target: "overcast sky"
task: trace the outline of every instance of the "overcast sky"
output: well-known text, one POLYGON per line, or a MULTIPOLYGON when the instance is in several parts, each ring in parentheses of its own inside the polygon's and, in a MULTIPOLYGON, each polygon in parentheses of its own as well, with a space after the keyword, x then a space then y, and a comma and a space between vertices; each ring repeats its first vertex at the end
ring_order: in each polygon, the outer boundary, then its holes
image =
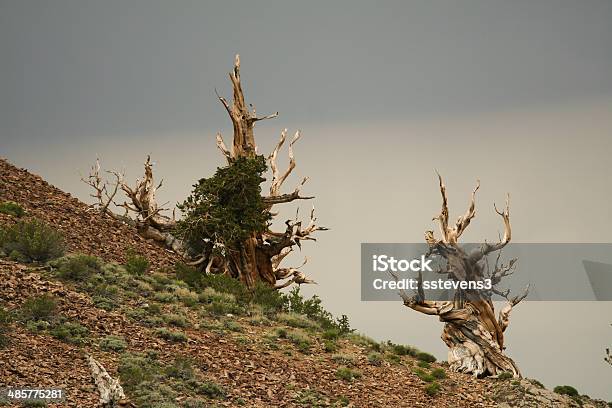
MULTIPOLYGON (((228 75, 235 53, 240 53, 246 98, 262 113, 280 111, 280 118, 259 125, 255 133, 262 153, 271 150, 282 128, 301 129, 304 137, 296 147, 297 169, 287 188, 305 174, 311 177, 304 193, 315 195, 320 222, 332 228, 316 244, 306 243, 303 254, 310 257, 305 271, 320 283, 304 291, 319 294, 333 313, 347 313, 357 328, 376 338, 412 344, 446 359, 440 322, 391 302, 377 303, 359 301, 359 243, 364 242, 419 242, 440 207, 434 168, 446 176, 452 215, 463 213, 476 178, 482 179, 477 218, 466 234, 466 240, 495 239, 501 227, 491 205, 511 192, 513 232, 516 242, 609 242, 612 225, 610 184, 612 143, 612 4, 608 1, 355 1, 250 2, 160 1, 0 1, 0 155, 39 174, 61 188, 86 201, 88 192, 78 180, 98 154, 106 168, 125 168, 130 179, 140 176, 143 159, 150 152, 157 164, 155 173, 166 180, 159 200, 182 201, 197 178, 208 176, 224 161, 215 148, 214 134, 220 130, 229 142, 232 127, 213 90, 230 97, 228 75)), ((548 386, 569 383, 588 395, 612 399, 612 369, 603 362, 603 349, 612 345, 612 303, 529 303, 518 306, 507 333, 508 352, 528 376, 538 378, 548 386)))

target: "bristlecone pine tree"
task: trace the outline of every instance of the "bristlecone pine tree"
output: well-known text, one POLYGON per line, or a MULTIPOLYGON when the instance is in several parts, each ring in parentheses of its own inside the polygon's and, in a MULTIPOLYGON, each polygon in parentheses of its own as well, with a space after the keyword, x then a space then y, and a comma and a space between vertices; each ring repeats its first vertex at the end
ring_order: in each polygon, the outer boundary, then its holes
POLYGON ((293 192, 282 194, 281 187, 296 166, 292 147, 301 136, 297 131, 288 145, 289 166, 283 173, 278 170, 277 157, 287 138, 287 129, 283 130, 275 148, 267 158, 258 154, 254 136, 254 124, 259 121, 276 117, 278 113, 257 118, 254 108, 247 107, 240 80, 240 58, 236 55, 234 68, 229 75, 233 88, 233 100, 231 106, 224 97, 217 95, 229 115, 233 125, 233 142, 230 150, 220 134, 216 134, 217 146, 227 160, 227 166, 218 169, 214 177, 199 180, 189 198, 179 206, 185 217, 181 220, 161 214, 167 209, 157 204, 155 194, 162 184, 155 185, 150 157, 146 159, 144 176, 133 189, 125 183, 123 172, 108 171, 115 179, 111 184, 101 177, 99 161, 95 163, 88 177, 81 179, 94 189, 95 208, 102 213, 136 227, 140 235, 162 243, 183 256, 188 264, 201 268, 204 273, 227 274, 243 281, 251 289, 260 281, 279 289, 293 284, 314 283, 299 270, 306 262, 298 267, 280 267, 282 260, 297 246, 301 248, 301 241, 314 240, 313 233, 328 229, 317 225, 313 206, 308 225, 304 228, 296 213, 295 219, 285 221, 285 231, 276 232, 269 229, 274 214, 271 210, 274 205, 315 198, 300 195, 301 188, 308 179, 304 177, 293 192), (261 183, 265 181, 263 175, 268 169, 268 163, 273 175, 267 196, 261 195, 261 183), (119 190, 123 191, 128 199, 122 203, 115 201, 119 190), (111 204, 126 210, 123 215, 115 214, 110 208, 111 204))
POLYGON ((317 225, 313 206, 309 223, 304 229, 298 218, 285 221, 286 229, 282 232, 274 232, 269 229, 273 205, 311 198, 300 195, 300 189, 307 179, 303 179, 291 193, 281 194, 281 186, 296 166, 292 148, 301 135, 297 131, 289 144, 289 166, 284 172, 280 172, 277 165, 277 156, 287 138, 287 130, 282 130, 279 142, 267 159, 273 173, 268 196, 262 196, 260 184, 266 180, 261 176, 267 169, 265 158, 257 154, 257 147, 254 136, 254 126, 257 121, 276 117, 279 113, 257 118, 254 109, 250 110, 246 104, 240 80, 240 60, 237 54, 233 70, 229 75, 233 88, 233 100, 231 106, 224 97, 218 96, 219 100, 225 108, 233 124, 233 144, 229 150, 221 135, 217 133, 217 146, 227 160, 229 166, 219 169, 213 178, 200 180, 192 194, 180 207, 186 213, 178 228, 190 250, 197 250, 199 259, 191 264, 205 265, 206 273, 225 273, 237 278, 250 287, 261 281, 278 288, 285 287, 293 283, 313 283, 298 268, 280 267, 280 263, 296 245, 301 248, 301 241, 314 240, 312 233, 328 229, 317 225))
POLYGON ((508 196, 504 211, 495 210, 503 219, 505 229, 504 236, 496 243, 485 243, 475 250, 467 252, 458 244, 458 240, 475 216, 475 195, 479 187, 479 181, 473 190, 470 205, 466 213, 458 219, 454 225, 449 225, 449 213, 446 189, 442 179, 438 174, 442 201, 441 213, 433 219, 439 222, 441 238, 436 240, 433 231, 426 231, 425 238, 429 248, 429 254, 442 257, 445 262, 444 270, 437 271, 456 281, 476 281, 490 278, 493 285, 492 291, 474 290, 457 290, 452 301, 441 301, 427 300, 422 285, 422 277, 420 273, 417 293, 411 297, 404 291, 399 291, 405 306, 425 314, 438 316, 445 326, 441 337, 449 349, 448 360, 451 370, 470 374, 481 377, 498 375, 503 372, 509 372, 515 377, 521 377, 519 369, 513 360, 505 355, 504 332, 508 326, 510 313, 513 308, 527 296, 529 287, 521 296, 509 297, 509 291, 500 291, 495 287, 503 278, 512 274, 515 267, 516 259, 511 260, 506 266, 499 262, 501 251, 511 240, 511 231, 508 196), (496 315, 492 298, 495 293, 503 297, 508 301, 496 315), (495 265, 490 267, 486 256, 493 253, 497 253, 495 265))

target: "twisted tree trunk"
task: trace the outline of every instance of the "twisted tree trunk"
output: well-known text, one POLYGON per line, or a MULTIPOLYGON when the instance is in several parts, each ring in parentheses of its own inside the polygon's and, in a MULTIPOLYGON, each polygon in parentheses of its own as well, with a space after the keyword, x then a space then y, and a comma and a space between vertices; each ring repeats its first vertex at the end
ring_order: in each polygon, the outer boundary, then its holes
POLYGON ((434 220, 438 220, 442 237, 438 241, 434 236, 433 231, 426 231, 425 237, 429 247, 429 255, 437 255, 445 260, 445 269, 436 271, 455 281, 480 281, 489 278, 494 288, 490 291, 476 290, 457 290, 452 301, 437 301, 427 300, 422 285, 422 275, 420 275, 417 293, 411 297, 404 291, 399 291, 405 305, 424 314, 435 315, 444 323, 442 339, 448 347, 448 361, 452 371, 469 373, 475 376, 494 376, 504 372, 510 372, 515 377, 521 377, 519 369, 512 359, 505 355, 504 332, 508 326, 511 309, 527 296, 528 289, 520 296, 510 298, 508 291, 501 292, 494 287, 504 277, 513 273, 516 260, 512 260, 506 265, 500 264, 500 251, 511 239, 511 228, 509 218, 509 200, 503 211, 494 210, 503 218, 505 229, 504 237, 496 244, 484 244, 477 249, 469 253, 463 250, 458 243, 459 238, 469 225, 475 214, 475 196, 480 184, 474 189, 468 211, 450 227, 448 220, 449 213, 445 186, 439 175, 440 190, 442 197, 442 210, 434 220), (506 298, 507 302, 496 315, 491 297, 494 293, 506 298), (490 267, 486 256, 497 251, 497 258, 494 266, 490 267))

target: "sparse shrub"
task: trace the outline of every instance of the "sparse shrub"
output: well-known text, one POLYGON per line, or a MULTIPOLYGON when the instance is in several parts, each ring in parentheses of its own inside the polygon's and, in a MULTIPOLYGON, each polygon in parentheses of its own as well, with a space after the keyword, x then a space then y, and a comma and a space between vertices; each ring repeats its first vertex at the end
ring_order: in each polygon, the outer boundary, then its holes
POLYGON ((313 329, 318 328, 318 326, 315 322, 311 321, 308 317, 294 312, 290 312, 288 313, 279 313, 276 318, 276 320, 289 326, 296 328, 313 329))
POLYGON ((336 377, 337 377, 346 381, 352 381, 355 379, 359 379, 362 375, 360 371, 351 369, 352 368, 345 367, 341 367, 337 369, 336 373, 336 377))
POLYGON ((181 262, 177 262, 174 266, 174 271, 177 279, 182 280, 190 286, 194 288, 199 289, 203 287, 202 281, 203 273, 195 268, 186 264, 181 262))
POLYGON ((194 378, 194 372, 192 360, 188 358, 181 356, 177 356, 174 361, 172 365, 166 367, 165 372, 167 376, 179 379, 186 380, 194 378))
POLYGON ((252 305, 250 312, 250 316, 251 316, 249 320, 250 324, 260 326, 268 325, 271 323, 269 319, 264 315, 263 310, 259 305, 254 305, 253 307, 252 305))
POLYGON ((0 305, 0 350, 8 345, 9 341, 6 335, 8 333, 9 327, 8 327, 12 320, 11 314, 2 307, 0 305))
POLYGON ((300 352, 306 353, 310 351, 311 343, 310 339, 305 333, 300 330, 294 330, 286 332, 286 337, 297 347, 300 352))
POLYGON ((50 328, 50 334, 54 337, 65 342, 73 344, 80 344, 84 343, 90 331, 87 328, 76 322, 65 321, 61 321, 50 328))
POLYGON ((37 261, 38 262, 44 262, 62 256, 64 252, 64 243, 62 235, 54 229, 41 221, 35 219, 30 221, 21 221, 11 226, 0 228, 0 247, 6 253, 20 261, 27 262, 37 261))
POLYGON ((350 341, 356 345, 370 348, 375 351, 380 351, 381 349, 380 343, 369 337, 359 333, 351 333, 346 336, 350 341))
POLYGON ((323 350, 328 353, 332 353, 336 351, 337 351, 338 347, 336 342, 332 340, 323 340, 323 350))
POLYGON ((554 387, 553 391, 556 393, 570 396, 571 397, 575 397, 579 395, 579 393, 575 387, 567 385, 560 385, 555 387, 554 387))
POLYGON ((129 250, 126 255, 126 259, 125 268, 128 273, 135 276, 140 276, 146 273, 149 267, 149 262, 145 257, 138 254, 132 250, 129 250))
POLYGON ((332 328, 325 330, 322 334, 323 339, 330 340, 335 340, 339 338, 341 334, 339 329, 335 328, 332 328))
POLYGON ((433 382, 425 386, 425 391, 429 396, 433 397, 435 396, 439 393, 441 389, 441 385, 437 382, 433 382))
POLYGON ((352 332, 347 316, 344 315, 340 318, 335 320, 332 314, 323 308, 321 300, 316 294, 309 299, 304 299, 300 293, 300 289, 299 286, 293 288, 288 294, 284 296, 283 303, 283 307, 289 311, 305 315, 311 319, 319 323, 322 328, 326 329, 335 328, 339 330, 340 334, 346 334, 352 332))
POLYGON ((288 332, 286 329, 282 328, 279 328, 275 330, 274 335, 278 338, 287 338, 288 332))
POLYGON ((179 288, 174 291, 174 293, 177 297, 185 306, 192 307, 198 304, 198 295, 194 292, 193 292, 186 288, 179 288))
POLYGON ((394 364, 400 364, 401 362, 401 357, 395 354, 385 354, 385 359, 391 363, 394 364))
POLYGON ((418 363, 418 367, 426 369, 429 369, 431 364, 425 361, 419 361, 418 363))
POLYGON ((266 313, 273 313, 282 311, 286 309, 286 298, 282 293, 271 286, 258 280, 256 283, 250 296, 251 301, 256 304, 261 306, 266 313))
POLYGON ((204 381, 199 385, 198 390, 201 393, 209 397, 215 399, 222 399, 226 397, 226 393, 225 389, 221 386, 211 381, 204 381))
MULTIPOLYGON (((419 352, 415 348, 411 346, 398 344, 394 344, 390 342, 387 342, 388 346, 391 347, 392 351, 396 354, 400 356, 404 356, 406 355, 419 358, 418 357, 419 352)), ((428 362, 430 362, 426 360, 422 360, 428 362)))
POLYGON ((208 287, 199 295, 199 301, 205 304, 205 308, 211 313, 216 315, 237 314, 235 315, 243 314, 246 310, 239 304, 233 294, 218 292, 215 289, 208 287))
POLYGON ((441 368, 435 368, 431 370, 431 374, 434 378, 438 379, 442 379, 446 378, 446 372, 441 368))
POLYGON ((224 328, 231 331, 236 332, 242 332, 243 330, 242 326, 238 323, 234 321, 230 320, 225 320, 223 324, 224 328))
POLYGON ((22 305, 20 309, 20 315, 23 321, 37 321, 42 320, 49 321, 56 315, 57 303, 54 297, 46 294, 38 297, 32 297, 26 300, 22 305))
POLYGON ((101 349, 107 351, 114 351, 119 352, 123 351, 128 347, 123 337, 114 335, 109 335, 100 340, 99 344, 101 349))
POLYGON ((338 364, 348 366, 353 366, 355 363, 356 359, 354 355, 346 354, 336 354, 332 355, 332 360, 338 364))
POLYGON ((1 203, 0 204, 0 213, 2 213, 10 215, 17 217, 21 217, 25 214, 25 210, 18 204, 12 201, 6 201, 1 203))
POLYGON ((224 274, 203 274, 200 279, 201 287, 205 289, 209 288, 218 293, 231 294, 237 302, 244 304, 248 303, 250 295, 246 286, 239 280, 224 274))
POLYGON ((122 386, 131 391, 137 386, 142 383, 149 382, 153 382, 155 378, 160 372, 160 367, 157 361, 150 356, 146 356, 142 354, 138 354, 126 353, 121 356, 118 371, 122 386))
POLYGON ((317 407, 324 406, 324 396, 320 393, 315 390, 309 389, 306 389, 299 391, 294 400, 298 404, 303 406, 312 407, 317 407))
POLYGON ((414 374, 418 376, 422 381, 429 382, 433 382, 435 379, 436 378, 432 375, 419 368, 418 368, 414 370, 413 369, 414 374))
POLYGON ((383 361, 382 356, 380 353, 376 352, 370 352, 367 357, 369 364, 376 366, 380 366, 381 365, 383 361))
POLYGON ((504 380, 511 379, 514 377, 512 373, 507 371, 505 372, 500 373, 497 377, 499 380, 504 380))
POLYGON ((179 327, 188 327, 189 323, 185 317, 185 316, 178 314, 167 314, 163 316, 163 320, 167 323, 174 326, 179 327))
POLYGON ((417 359, 421 361, 425 361, 429 363, 432 363, 436 361, 436 358, 432 355, 428 353, 424 352, 418 352, 416 356, 417 359))
POLYGON ((154 296, 153 297, 154 300, 163 303, 170 303, 174 302, 177 298, 177 297, 174 293, 166 292, 156 292, 154 296))
POLYGON ((76 281, 84 281, 88 279, 93 275, 101 273, 101 263, 99 259, 93 256, 81 254, 66 258, 63 262, 61 262, 57 272, 60 277, 64 279, 76 281))
POLYGON ((103 309, 101 310, 109 311, 113 310, 117 308, 117 305, 116 300, 108 298, 109 297, 99 296, 93 296, 92 299, 93 304, 98 308, 103 309))
POLYGON ((187 336, 182 332, 169 330, 165 328, 158 328, 156 331, 157 336, 166 340, 173 342, 183 342, 187 341, 187 336))

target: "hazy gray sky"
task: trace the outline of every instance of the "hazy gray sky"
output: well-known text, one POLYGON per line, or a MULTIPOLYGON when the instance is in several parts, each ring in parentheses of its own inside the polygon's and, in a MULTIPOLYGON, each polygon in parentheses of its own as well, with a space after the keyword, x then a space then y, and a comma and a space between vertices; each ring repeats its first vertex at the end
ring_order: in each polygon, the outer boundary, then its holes
MULTIPOLYGON (((310 259, 306 271, 320 283, 303 290, 319 294, 333 313, 347 313, 356 327, 374 337, 412 344, 446 359, 439 321, 391 303, 359 302, 359 243, 364 242, 419 242, 440 207, 434 167, 446 177, 452 214, 463 213, 476 177, 481 179, 477 218, 464 238, 473 241, 496 238, 500 225, 491 205, 511 192, 513 232, 516 242, 609 242, 612 219, 610 190, 612 137, 612 1, 448 1, 324 2, 54 1, 0 0, 0 155, 39 174, 56 185, 86 201, 88 192, 78 180, 98 154, 106 168, 125 168, 130 179, 140 176, 143 157, 150 152, 157 163, 156 174, 166 180, 160 200, 181 201, 197 178, 210 175, 224 161, 215 149, 214 134, 220 129, 229 141, 232 125, 213 93, 231 94, 227 75, 236 52, 240 53, 246 97, 262 113, 280 111, 281 116, 255 129, 261 153, 271 150, 282 128, 302 129, 304 137, 296 147, 297 168, 288 188, 303 175, 312 176, 304 191, 315 194, 320 222, 333 228, 303 250, 310 259)), ((538 378, 548 385, 571 384, 589 395, 612 399, 612 370, 603 361, 603 348, 612 345, 612 303, 539 303, 522 303, 515 311, 508 333, 508 351, 527 376, 538 378)))

